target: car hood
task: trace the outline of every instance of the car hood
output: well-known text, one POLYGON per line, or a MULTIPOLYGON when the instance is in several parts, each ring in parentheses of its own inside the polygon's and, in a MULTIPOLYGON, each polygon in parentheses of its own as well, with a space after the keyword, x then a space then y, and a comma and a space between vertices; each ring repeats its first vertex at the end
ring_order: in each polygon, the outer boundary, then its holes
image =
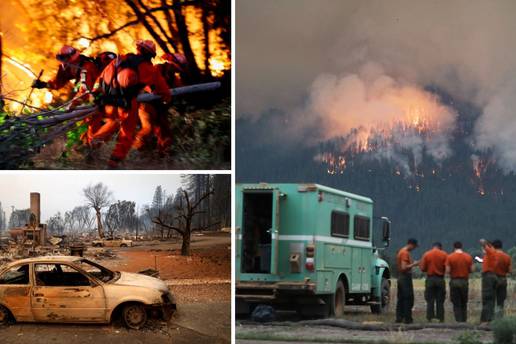
POLYGON ((130 286, 143 287, 150 288, 158 290, 162 292, 168 292, 169 290, 166 284, 160 279, 141 274, 124 272, 120 272, 120 278, 112 284, 119 285, 130 286))

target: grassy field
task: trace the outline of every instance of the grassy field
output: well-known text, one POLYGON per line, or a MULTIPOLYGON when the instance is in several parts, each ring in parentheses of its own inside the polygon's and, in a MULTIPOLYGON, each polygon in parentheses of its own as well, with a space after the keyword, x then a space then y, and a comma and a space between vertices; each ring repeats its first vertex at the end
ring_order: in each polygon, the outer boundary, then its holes
MULTIPOLYGON (((285 342, 330 343, 416 343, 420 344, 429 343, 459 343, 458 337, 466 335, 483 343, 493 343, 492 332, 477 329, 426 328, 418 330, 404 330, 402 326, 399 330, 381 331, 374 331, 352 330, 328 326, 322 326, 295 322, 300 320, 294 313, 289 315, 281 314, 277 322, 265 324, 254 324, 238 320, 236 328, 236 337, 239 343, 245 344, 285 342)), ((384 314, 376 315, 370 312, 369 307, 359 306, 347 306, 343 319, 359 323, 382 324, 393 324, 395 319, 396 291, 396 283, 394 279, 391 291, 391 305, 384 314)), ((470 281, 470 289, 468 309, 468 323, 472 325, 480 324, 481 302, 481 280, 473 277, 470 281)), ((426 303, 424 299, 424 279, 414 279, 415 301, 413 311, 414 323, 426 324, 426 303)), ((506 315, 516 315, 516 280, 510 280, 505 310, 506 315)), ((447 295, 445 303, 445 322, 449 324, 455 323, 451 302, 449 298, 448 281, 447 282, 447 295)))
MULTIPOLYGON (((395 318, 396 295, 397 291, 395 278, 393 278, 391 290, 391 304, 388 310, 385 314, 378 315, 372 314, 365 307, 348 307, 345 315, 346 319, 362 322, 367 321, 394 322, 395 318)), ((481 278, 473 278, 469 282, 468 323, 477 324, 480 322, 480 315, 482 306, 481 299, 481 278)), ((424 291, 425 279, 414 279, 415 304, 413 310, 414 321, 419 323, 426 322, 426 302, 424 298, 424 291)), ((510 315, 516 315, 516 280, 510 279, 508 283, 507 299, 505 305, 505 314, 510 315)), ((446 285, 447 287, 447 292, 445 304, 445 322, 455 322, 453 314, 452 304, 449 298, 449 284, 447 279, 446 285)))

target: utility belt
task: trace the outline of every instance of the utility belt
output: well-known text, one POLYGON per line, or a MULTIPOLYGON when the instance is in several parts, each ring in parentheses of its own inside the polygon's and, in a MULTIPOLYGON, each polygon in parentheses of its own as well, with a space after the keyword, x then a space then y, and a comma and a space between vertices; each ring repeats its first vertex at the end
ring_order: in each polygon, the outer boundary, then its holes
POLYGON ((129 109, 131 107, 132 97, 122 96, 105 95, 101 95, 96 99, 96 103, 101 106, 108 105, 110 105, 123 108, 125 109, 129 109))
POLYGON ((142 88, 142 85, 138 84, 125 89, 117 88, 111 88, 103 87, 103 92, 96 99, 96 103, 99 105, 111 105, 124 108, 125 109, 130 109, 133 99, 136 98, 142 88))
POLYGON ((412 278, 412 272, 400 272, 398 277, 412 278))

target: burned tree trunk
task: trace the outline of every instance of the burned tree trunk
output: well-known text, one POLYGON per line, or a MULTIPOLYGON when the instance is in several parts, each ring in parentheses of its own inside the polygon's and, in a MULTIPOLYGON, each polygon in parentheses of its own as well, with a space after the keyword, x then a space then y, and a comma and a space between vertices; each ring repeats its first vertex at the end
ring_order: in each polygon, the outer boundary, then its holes
POLYGON ((104 238, 104 233, 102 221, 100 209, 95 208, 97 221, 98 230, 99 236, 101 239, 104 238))
POLYGON ((209 66, 210 56, 209 33, 210 27, 208 19, 209 12, 208 11, 208 7, 205 3, 202 6, 202 15, 204 46, 204 55, 205 71, 205 75, 208 76, 210 75, 210 64, 209 66))
POLYGON ((182 7, 180 3, 176 2, 173 9, 174 14, 180 40, 183 48, 183 52, 188 62, 189 68, 190 73, 194 80, 198 81, 200 78, 200 73, 189 39, 188 29, 186 23, 185 18, 182 12, 182 7))
POLYGON ((191 252, 190 253, 191 237, 191 233, 186 233, 186 230, 182 237, 182 241, 181 254, 183 256, 190 256, 191 252))
POLYGON ((135 2, 134 0, 124 0, 127 5, 132 9, 138 20, 142 24, 157 43, 161 47, 163 51, 167 53, 171 53, 171 52, 167 44, 161 37, 153 28, 147 20, 146 17, 135 2))

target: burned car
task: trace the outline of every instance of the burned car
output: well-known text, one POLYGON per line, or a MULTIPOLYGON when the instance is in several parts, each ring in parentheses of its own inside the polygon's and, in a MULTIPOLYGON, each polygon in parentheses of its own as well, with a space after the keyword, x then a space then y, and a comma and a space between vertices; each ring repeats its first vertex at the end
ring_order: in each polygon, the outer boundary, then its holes
POLYGON ((160 279, 140 274, 112 271, 96 263, 80 257, 72 256, 49 256, 19 260, 0 267, 0 324, 11 321, 28 322, 91 323, 109 323, 119 316, 128 328, 139 329, 146 323, 149 316, 159 316, 165 320, 169 320, 176 307, 175 301, 166 284, 160 279))
POLYGON ((92 246, 95 247, 131 247, 134 245, 133 244, 132 240, 129 240, 121 238, 106 238, 108 239, 93 240, 92 242, 92 246))

